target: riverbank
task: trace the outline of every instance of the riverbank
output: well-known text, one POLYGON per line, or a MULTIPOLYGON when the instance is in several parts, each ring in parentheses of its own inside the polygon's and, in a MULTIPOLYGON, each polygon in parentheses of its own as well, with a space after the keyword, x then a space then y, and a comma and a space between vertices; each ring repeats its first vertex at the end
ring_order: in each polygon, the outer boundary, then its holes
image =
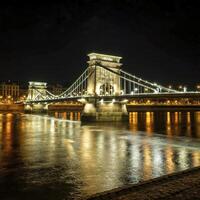
POLYGON ((140 183, 120 188, 115 189, 94 195, 85 199, 90 200, 104 200, 108 199, 113 200, 145 200, 164 199, 168 200, 172 199, 181 200, 200 199, 200 167, 194 168, 164 176, 140 183))
POLYGON ((0 111, 5 112, 24 112, 24 104, 0 104, 0 111))

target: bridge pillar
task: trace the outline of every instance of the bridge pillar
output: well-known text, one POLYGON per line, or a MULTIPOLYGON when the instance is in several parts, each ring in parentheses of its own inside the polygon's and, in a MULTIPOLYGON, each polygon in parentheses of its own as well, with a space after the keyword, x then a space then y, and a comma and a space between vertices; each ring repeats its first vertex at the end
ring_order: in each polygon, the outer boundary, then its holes
POLYGON ((47 112, 48 110, 48 104, 44 103, 33 103, 31 104, 26 104, 25 107, 26 108, 24 108, 27 113, 33 113, 31 112, 36 113, 47 112))
POLYGON ((121 57, 109 55, 95 53, 92 53, 88 54, 89 58, 88 65, 89 63, 89 68, 91 72, 94 71, 88 79, 87 90, 89 95, 96 96, 96 95, 100 96, 111 95, 119 95, 120 93, 120 77, 117 75, 105 69, 105 68, 110 69, 115 72, 119 73, 120 68, 122 64, 120 62, 121 57))
POLYGON ((81 119, 83 121, 92 121, 96 122, 100 121, 104 122, 109 121, 128 121, 128 113, 126 108, 126 104, 121 102, 117 102, 113 101, 114 100, 103 102, 101 99, 100 101, 96 99, 92 99, 86 103, 84 107, 83 113, 81 119))

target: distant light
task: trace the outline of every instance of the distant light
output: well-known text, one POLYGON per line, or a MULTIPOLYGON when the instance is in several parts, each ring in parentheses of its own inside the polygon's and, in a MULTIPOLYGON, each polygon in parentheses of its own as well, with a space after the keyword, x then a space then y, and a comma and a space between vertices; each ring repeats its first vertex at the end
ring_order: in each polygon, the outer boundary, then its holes
POLYGON ((86 99, 84 98, 79 99, 77 100, 82 103, 86 103, 86 99))
POLYGON ((124 103, 129 102, 127 101, 129 100, 125 99, 121 101, 124 103))
POLYGON ((152 102, 149 100, 147 100, 147 104, 150 104, 152 102))
POLYGON ((154 93, 158 93, 159 91, 158 90, 154 90, 154 93))
POLYGON ((112 99, 112 103, 116 102, 116 100, 114 99, 112 99))
POLYGON ((103 103, 105 101, 102 99, 101 98, 100 103, 103 103))

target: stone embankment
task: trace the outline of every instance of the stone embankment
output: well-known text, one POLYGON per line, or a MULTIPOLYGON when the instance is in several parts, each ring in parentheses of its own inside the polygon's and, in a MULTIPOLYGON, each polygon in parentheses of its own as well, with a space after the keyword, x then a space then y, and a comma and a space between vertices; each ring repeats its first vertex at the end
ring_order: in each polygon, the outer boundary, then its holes
POLYGON ((166 200, 174 200, 172 199, 181 200, 195 200, 200 199, 200 167, 196 167, 191 169, 164 176, 147 181, 133 185, 127 186, 128 187, 119 188, 94 195, 85 199, 89 200, 145 200, 153 200, 157 199, 166 200))
POLYGON ((0 104, 0 111, 5 112, 10 112, 14 111, 19 112, 23 112, 24 110, 24 105, 22 104, 0 104))

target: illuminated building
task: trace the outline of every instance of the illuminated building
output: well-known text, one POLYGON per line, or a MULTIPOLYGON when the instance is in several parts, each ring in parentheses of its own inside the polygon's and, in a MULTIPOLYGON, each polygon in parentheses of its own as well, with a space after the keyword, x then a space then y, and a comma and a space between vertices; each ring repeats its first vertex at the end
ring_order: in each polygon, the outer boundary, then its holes
POLYGON ((7 82, 9 83, 1 83, 0 86, 0 93, 1 99, 5 101, 6 100, 13 101, 18 99, 20 95, 20 86, 18 84, 14 83, 13 83, 7 82))
POLYGON ((27 84, 26 86, 22 85, 20 85, 19 93, 19 97, 18 100, 22 100, 22 101, 26 99, 28 91, 27 84))
POLYGON ((27 86, 21 85, 14 83, 8 82, 4 82, 0 84, 0 102, 5 103, 9 103, 17 101, 22 101, 26 99, 27 95, 27 86))

